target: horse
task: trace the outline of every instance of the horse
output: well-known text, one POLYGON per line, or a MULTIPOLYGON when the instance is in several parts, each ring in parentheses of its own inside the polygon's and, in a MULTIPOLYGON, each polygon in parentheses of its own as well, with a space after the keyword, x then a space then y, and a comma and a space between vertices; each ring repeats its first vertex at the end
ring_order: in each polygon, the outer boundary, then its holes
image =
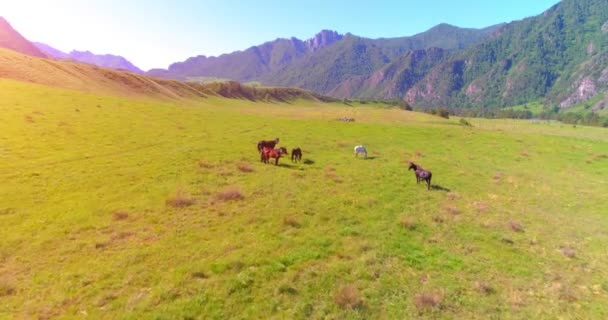
POLYGON ((262 152, 261 153, 261 159, 264 163, 268 163, 269 158, 273 158, 277 160, 275 160, 275 165, 278 165, 279 158, 284 154, 290 155, 285 147, 281 147, 277 149, 267 148, 263 148, 262 152))
POLYGON ((415 175, 417 180, 417 183, 420 183, 420 181, 425 181, 427 184, 428 191, 429 189, 430 191, 432 174, 430 171, 424 169, 420 166, 412 162, 411 161, 409 166, 408 171, 413 169, 415 171, 415 175))
POLYGON ((273 140, 262 140, 258 142, 257 146, 258 152, 262 153, 263 148, 269 148, 274 149, 274 148, 279 141, 279 138, 277 138, 273 140))
POLYGON ((297 162, 301 161, 302 157, 302 151, 300 147, 292 149, 291 156, 292 163, 293 162, 297 162))
POLYGON ((364 155, 364 157, 367 158, 367 152, 366 148, 362 145, 358 145, 354 147, 355 158, 356 156, 357 158, 359 153, 365 154, 364 155))

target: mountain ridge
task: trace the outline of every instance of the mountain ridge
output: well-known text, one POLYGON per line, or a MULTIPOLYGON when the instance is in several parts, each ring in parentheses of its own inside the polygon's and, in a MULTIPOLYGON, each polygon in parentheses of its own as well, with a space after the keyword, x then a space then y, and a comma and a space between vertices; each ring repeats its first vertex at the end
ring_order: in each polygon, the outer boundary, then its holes
POLYGON ((119 70, 124 70, 140 74, 145 72, 139 68, 122 56, 110 54, 96 54, 86 50, 85 51, 73 50, 68 53, 63 52, 47 44, 39 42, 32 42, 36 47, 47 55, 56 59, 67 60, 73 60, 79 62, 95 65, 101 67, 119 70))
MULTIPOLYGON (((379 68, 406 51, 414 49, 422 49, 432 46, 438 46, 453 50, 468 46, 479 41, 490 34, 502 25, 497 25, 482 29, 472 29, 460 28, 446 24, 442 24, 428 30, 431 34, 421 33, 407 37, 385 38, 372 39, 356 36, 349 33, 342 35, 335 31, 329 30, 323 30, 307 40, 278 38, 243 50, 212 57, 201 55, 189 58, 184 61, 171 64, 168 69, 151 69, 147 74, 160 77, 184 80, 200 78, 218 78, 245 81, 258 80, 268 85, 297 86, 326 93, 333 89, 327 87, 337 81, 329 81, 327 85, 315 86, 307 86, 296 81, 287 79, 275 80, 285 76, 285 71, 298 74, 306 69, 306 64, 327 59, 325 51, 336 46, 350 46, 355 39, 359 39, 361 45, 371 52, 376 56, 366 59, 372 66, 365 66, 365 74, 373 72, 370 68, 379 68), (296 73, 291 65, 297 63, 303 65, 296 73), (442 32, 446 34, 442 36, 438 34, 442 32)), ((328 59, 335 62, 338 57, 332 56, 328 59)), ((310 79, 309 84, 319 79, 310 79)), ((345 80, 341 75, 338 82, 345 80)), ((361 72, 356 72, 352 75, 360 75, 361 72)), ((354 61, 344 63, 352 65, 354 61)), ((337 49, 337 51, 343 51, 348 49, 337 49)), ((319 77, 327 77, 320 74, 319 77)))

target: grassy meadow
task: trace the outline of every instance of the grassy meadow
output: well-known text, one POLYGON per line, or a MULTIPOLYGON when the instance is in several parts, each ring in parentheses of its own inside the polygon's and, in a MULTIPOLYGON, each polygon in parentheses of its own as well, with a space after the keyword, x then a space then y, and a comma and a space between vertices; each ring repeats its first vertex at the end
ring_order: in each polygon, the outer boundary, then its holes
POLYGON ((378 319, 445 318, 477 319, 608 318, 608 133, 607 129, 528 121, 469 119, 473 127, 458 126, 458 120, 368 105, 349 106, 304 100, 288 103, 254 102, 213 97, 199 100, 139 100, 97 95, 0 79, 0 319, 43 318, 160 319, 378 319), (289 149, 298 146, 304 150, 304 162, 297 164, 282 158, 279 166, 261 164, 256 149, 257 140, 277 138, 289 149), (427 191, 406 168, 411 159, 433 172, 433 190, 427 191), (370 158, 354 159, 353 146, 366 144, 370 158), (336 121, 343 116, 356 118, 354 124, 336 121))

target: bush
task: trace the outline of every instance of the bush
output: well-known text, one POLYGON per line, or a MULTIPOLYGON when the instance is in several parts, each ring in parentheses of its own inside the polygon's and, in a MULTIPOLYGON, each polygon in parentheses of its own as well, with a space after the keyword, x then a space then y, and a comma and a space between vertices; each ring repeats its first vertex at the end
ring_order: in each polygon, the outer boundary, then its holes
POLYGON ((459 123, 463 126, 472 127, 472 124, 465 118, 461 118, 459 121, 459 123))
POLYGON ((399 108, 403 110, 409 111, 413 111, 413 109, 411 105, 406 101, 400 101, 399 104, 399 108))

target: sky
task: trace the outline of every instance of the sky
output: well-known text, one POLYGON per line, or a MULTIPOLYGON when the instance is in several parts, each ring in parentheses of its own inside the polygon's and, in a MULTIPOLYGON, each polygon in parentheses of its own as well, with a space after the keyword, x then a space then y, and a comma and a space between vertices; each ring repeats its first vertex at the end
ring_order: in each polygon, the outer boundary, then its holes
POLYGON ((275 0, 67 0, 0 0, 0 15, 6 18, 13 27, 29 40, 42 42, 65 52, 73 50, 87 50, 100 54, 108 53, 122 55, 142 69, 167 68, 169 64, 199 55, 214 56, 239 50, 279 38, 310 38, 324 28, 371 38, 407 36, 422 32, 440 23, 447 23, 461 27, 480 28, 503 22, 508 22, 539 14, 560 1, 554 0, 379 0, 372 1, 346 0, 321 1, 275 0))

